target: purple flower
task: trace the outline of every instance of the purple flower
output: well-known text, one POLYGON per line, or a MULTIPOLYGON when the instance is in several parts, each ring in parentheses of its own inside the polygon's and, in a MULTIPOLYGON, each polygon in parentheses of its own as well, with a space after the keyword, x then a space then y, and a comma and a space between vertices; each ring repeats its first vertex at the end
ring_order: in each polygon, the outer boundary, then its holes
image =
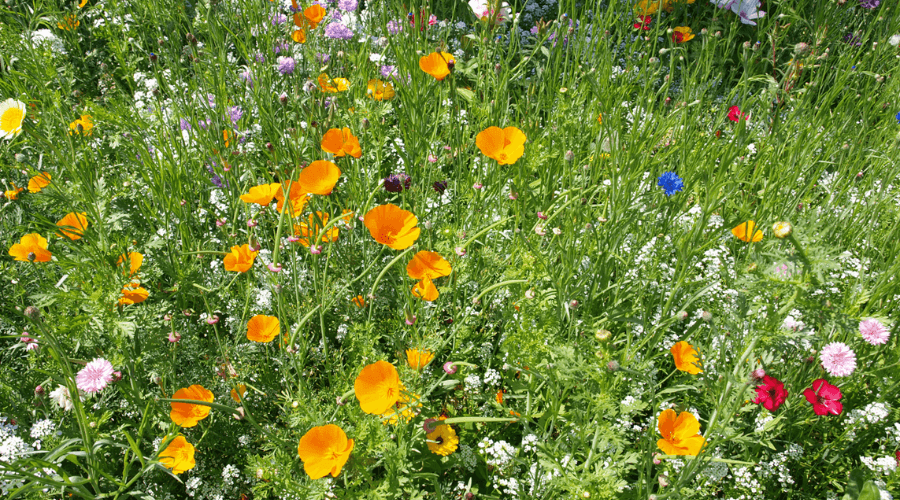
POLYGON ((858 35, 859 34, 851 34, 849 33, 844 36, 843 40, 851 45, 856 46, 862 46, 861 39, 858 35))
POLYGON ((328 38, 337 39, 343 39, 345 40, 350 39, 355 35, 349 28, 342 24, 338 23, 330 23, 325 29, 325 34, 328 38))
POLYGON ((278 71, 283 75, 288 75, 294 72, 295 66, 295 60, 290 57, 278 57, 277 61, 278 65, 278 71))
POLYGON ((190 124, 186 119, 182 118, 180 120, 180 129, 184 131, 190 131, 192 128, 190 124))
POLYGON ((355 0, 339 0, 338 5, 339 8, 345 11, 351 12, 356 10, 358 6, 358 2, 355 0))
POLYGON ((327 64, 330 60, 331 59, 329 54, 323 53, 317 53, 316 56, 316 60, 322 64, 327 64))
POLYGON ((279 13, 275 13, 274 15, 270 16, 270 21, 272 25, 273 26, 277 26, 281 24, 283 24, 287 21, 287 17, 283 14, 279 13))
POLYGON ((444 180, 445 181, 437 181, 433 183, 433 189, 440 194, 444 193, 448 185, 448 181, 444 180))
POLYGON ((85 366, 76 376, 76 384, 78 389, 86 393, 95 393, 101 391, 112 381, 114 369, 110 362, 102 358, 96 358, 85 366))
POLYGON ((391 35, 395 35, 399 33, 402 29, 402 28, 401 24, 396 21, 392 20, 387 23, 387 27, 388 31, 391 35))
POLYGON ((880 4, 880 0, 860 0, 860 6, 867 9, 872 9, 877 8, 880 4))
POLYGON ((256 62, 260 63, 264 63, 265 61, 265 57, 263 53, 257 53, 255 57, 256 62))
POLYGON ((384 184, 386 191, 397 193, 401 192, 405 189, 407 190, 410 188, 411 178, 403 172, 399 174, 394 174, 390 175, 384 179, 384 184))
POLYGON ((207 94, 207 102, 209 107, 211 108, 215 108, 215 95, 211 94, 207 94))
POLYGON ((211 120, 209 119, 199 119, 198 124, 203 130, 207 130, 208 128, 211 124, 211 120))
POLYGON ((380 71, 382 77, 386 79, 390 78, 394 78, 397 74, 395 66, 391 65, 382 65, 380 71))
POLYGON ((232 106, 229 111, 229 117, 232 123, 235 124, 241 119, 244 113, 242 109, 238 106, 232 106))
POLYGON ((274 47, 274 53, 278 55, 281 51, 286 50, 288 49, 288 45, 287 42, 283 42, 276 44, 274 47))
POLYGON ((241 80, 245 82, 252 88, 254 83, 252 75, 252 73, 248 70, 241 72, 239 76, 240 76, 241 80))

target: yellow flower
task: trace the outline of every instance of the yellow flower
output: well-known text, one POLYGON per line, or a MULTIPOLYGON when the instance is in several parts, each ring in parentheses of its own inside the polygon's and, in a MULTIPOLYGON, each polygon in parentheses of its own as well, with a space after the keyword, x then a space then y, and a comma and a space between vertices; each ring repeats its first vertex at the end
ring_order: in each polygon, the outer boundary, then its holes
POLYGON ((367 84, 367 95, 377 101, 386 100, 391 100, 395 95, 395 91, 391 83, 376 79, 370 79, 367 84))
POLYGON ((18 135, 22 132, 22 125, 25 115, 25 103, 11 98, 0 103, 0 139, 11 139, 18 135))
POLYGON ((754 232, 756 225, 754 221, 750 220, 735 227, 732 230, 733 235, 737 238, 745 242, 760 242, 763 238, 763 234, 761 230, 757 230, 754 232))
POLYGON ((167 468, 172 470, 173 474, 180 474, 195 467, 195 461, 194 457, 195 449, 181 434, 169 443, 166 449, 159 454, 159 460, 161 464, 167 468))
POLYGON ((64 236, 72 240, 77 240, 83 237, 83 232, 89 225, 85 212, 77 213, 72 212, 68 214, 59 221, 58 221, 56 225, 65 229, 61 229, 61 234, 57 233, 58 236, 64 236))
POLYGON ((51 174, 47 172, 42 172, 41 174, 31 177, 29 181, 28 188, 31 193, 37 193, 50 184, 51 174))
POLYGON ((410 367, 416 370, 421 370, 433 360, 434 355, 431 351, 415 349, 407 349, 406 352, 408 364, 410 367))
POLYGON ((395 425, 399 423, 401 419, 406 423, 410 422, 417 414, 416 408, 423 407, 420 402, 421 396, 410 392, 406 388, 404 384, 399 383, 399 397, 394 405, 381 414, 384 425, 395 425))
POLYGON ((675 28, 672 37, 673 41, 679 44, 684 43, 694 38, 695 36, 693 33, 691 28, 686 26, 680 26, 675 28))
POLYGON ((698 353, 694 347, 685 341, 681 341, 673 345, 670 351, 673 356, 677 369, 692 374, 702 373, 700 362, 698 357, 698 353))
POLYGON ((434 431, 426 434, 427 440, 427 445, 430 451, 438 455, 447 456, 456 451, 459 443, 459 439, 454 429, 450 425, 442 424, 436 427, 434 431))
POLYGON ((70 129, 70 135, 75 134, 80 134, 85 136, 89 136, 93 133, 91 131, 93 127, 92 117, 89 115, 81 115, 81 117, 70 123, 69 127, 70 129))
POLYGON ((72 15, 67 16, 57 23, 57 28, 65 30, 73 30, 80 25, 80 21, 78 20, 76 15, 72 14, 72 15))

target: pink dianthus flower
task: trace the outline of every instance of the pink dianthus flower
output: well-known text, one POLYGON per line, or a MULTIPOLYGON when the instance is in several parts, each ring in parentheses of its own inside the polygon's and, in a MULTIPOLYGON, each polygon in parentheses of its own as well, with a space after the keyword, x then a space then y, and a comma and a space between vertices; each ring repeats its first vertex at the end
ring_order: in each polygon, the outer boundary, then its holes
POLYGON ((112 365, 109 361, 102 358, 96 358, 85 366, 76 376, 76 384, 78 389, 86 393, 95 393, 100 391, 106 387, 113 379, 114 370, 112 365))
POLYGON ((849 376, 856 370, 856 358, 855 354, 846 344, 838 342, 827 344, 821 351, 820 358, 823 366, 828 373, 833 376, 849 376))
POLYGON ((859 323, 859 331, 864 340, 871 345, 878 345, 887 343, 891 332, 877 319, 867 319, 859 323))

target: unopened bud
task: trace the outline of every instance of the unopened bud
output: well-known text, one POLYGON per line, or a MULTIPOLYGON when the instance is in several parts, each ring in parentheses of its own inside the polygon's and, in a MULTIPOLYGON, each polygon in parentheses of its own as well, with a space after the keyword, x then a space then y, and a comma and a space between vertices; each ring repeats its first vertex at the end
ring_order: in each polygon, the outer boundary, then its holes
POLYGON ((24 311, 24 315, 29 318, 36 321, 40 319, 41 315, 40 311, 36 307, 32 306, 28 306, 24 311))
POLYGON ((618 371, 620 367, 619 363, 613 360, 607 363, 607 369, 612 372, 618 371))
POLYGON ((574 159, 574 152, 568 149, 564 155, 564 157, 565 161, 570 163, 575 160, 574 159))
POLYGON ((701 319, 705 322, 710 322, 712 319, 712 313, 705 310, 701 312, 701 319))
POLYGON ((603 342, 609 339, 611 335, 611 331, 604 329, 598 329, 595 333, 595 338, 599 341, 603 342))
POLYGON ((801 42, 794 45, 794 54, 797 56, 804 56, 810 52, 810 47, 807 43, 801 42))

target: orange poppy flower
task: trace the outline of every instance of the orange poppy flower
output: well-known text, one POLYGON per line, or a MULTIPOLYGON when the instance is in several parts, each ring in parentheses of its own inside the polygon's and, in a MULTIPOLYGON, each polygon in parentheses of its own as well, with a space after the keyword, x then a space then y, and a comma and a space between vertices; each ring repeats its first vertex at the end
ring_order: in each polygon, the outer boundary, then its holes
POLYGON ((52 255, 47 249, 48 245, 47 240, 37 233, 32 233, 22 237, 19 243, 12 245, 8 252, 13 257, 15 261, 30 262, 50 262, 52 255))
POLYGON ((496 400, 498 404, 503 404, 504 400, 504 391, 500 388, 495 395, 495 400, 496 400))
POLYGON ((119 305, 131 305, 138 304, 146 300, 149 296, 149 292, 136 284, 131 283, 124 286, 121 292, 122 294, 118 302, 119 305))
MULTIPOLYGON (((191 427, 196 426, 199 421, 205 419, 209 414, 211 410, 209 406, 187 403, 172 402, 170 416, 174 423, 182 427, 191 427)), ((174 399, 183 399, 210 402, 214 402, 214 394, 200 385, 193 385, 187 388, 182 388, 175 392, 172 397, 174 399)))
POLYGON ((686 455, 697 456, 706 442, 703 436, 699 435, 700 425, 696 418, 690 412, 683 412, 677 415, 673 409, 667 409, 658 416, 658 429, 662 437, 657 443, 660 450, 667 455, 686 455))
POLYGON ((421 370, 431 362, 434 358, 434 354, 428 350, 408 349, 406 351, 408 365, 415 370, 421 370))
POLYGON ((352 299, 352 302, 359 308, 363 308, 366 306, 366 302, 365 298, 361 295, 358 295, 352 299))
POLYGON ((87 4, 88 0, 81 0, 81 1, 78 6, 79 9, 84 7, 87 4))
POLYGON ((255 186, 251 188, 248 193, 240 196, 240 199, 246 203, 255 203, 264 207, 268 206, 275 197, 277 192, 281 189, 281 183, 269 183, 255 186))
POLYGON ((431 303, 439 297, 439 292, 431 279, 424 278, 413 286, 411 292, 414 297, 420 298, 431 303))
POLYGON ((278 334, 280 330, 280 323, 277 317, 262 315, 256 315, 248 321, 247 339, 256 342, 264 343, 272 341, 278 334))
POLYGON ((681 341, 673 345, 670 351, 673 356, 675 363, 677 369, 692 374, 702 373, 700 362, 696 349, 691 345, 685 341, 681 341))
POLYGON ((763 238, 763 232, 760 230, 753 231, 756 227, 755 222, 751 220, 741 224, 731 230, 732 234, 737 238, 745 242, 760 242, 763 238))
POLYGON ((385 361, 378 361, 363 368, 354 383, 354 390, 362 410, 367 413, 377 415, 385 414, 398 400, 400 395, 400 386, 399 375, 396 369, 392 364, 385 361))
POLYGON ((399 396, 397 402, 390 408, 380 416, 384 425, 396 425, 402 421, 408 423, 419 413, 417 409, 422 407, 422 403, 420 402, 421 396, 410 392, 406 388, 401 382, 399 385, 399 396))
POLYGON ((159 453, 159 462, 167 468, 172 470, 172 473, 177 475, 194 468, 195 464, 194 454, 195 450, 194 446, 187 441, 184 436, 180 435, 169 443, 166 449, 159 453))
POLYGON ((276 191, 275 198, 277 201, 276 207, 279 212, 284 212, 285 191, 287 193, 287 197, 290 201, 290 213, 292 217, 297 217, 301 215, 309 199, 309 194, 304 191, 299 181, 291 181, 282 183, 282 188, 276 191))
MULTIPOLYGON (((294 226, 294 234, 300 237, 297 242, 304 246, 308 247, 317 240, 319 234, 329 218, 328 214, 316 211, 316 214, 309 214, 308 222, 302 222, 294 226)), ((338 240, 339 227, 333 226, 322 234, 321 242, 328 243, 338 240)))
POLYGON ((92 135, 93 124, 91 115, 81 115, 79 118, 70 123, 69 127, 70 129, 70 135, 75 134, 80 134, 84 136, 88 136, 92 135))
POLYGON ((325 160, 318 160, 311 163, 300 172, 298 181, 303 192, 316 195, 330 195, 341 175, 341 170, 332 162, 325 160))
MULTIPOLYGON (((295 29, 291 34, 291 38, 294 42, 304 44, 307 38, 305 29, 295 29)), ((294 14, 295 22, 299 15, 300 14, 294 14)))
POLYGON ((41 174, 34 176, 30 178, 28 186, 28 190, 32 193, 37 193, 50 184, 51 175, 47 172, 42 172, 41 174))
POLYGON ((5 197, 10 200, 17 200, 19 195, 25 188, 20 188, 15 185, 15 183, 12 183, 12 189, 4 192, 5 197))
POLYGON ((426 251, 421 251, 415 254, 407 266, 407 272, 409 277, 413 279, 432 279, 449 275, 452 271, 451 265, 436 252, 426 251))
POLYGON ((223 138, 225 147, 229 147, 230 143, 230 139, 232 135, 228 130, 223 130, 223 138))
POLYGON ((326 10, 321 6, 317 4, 315 4, 305 9, 303 13, 307 23, 308 23, 310 29, 315 29, 317 26, 323 19, 326 14, 326 10))
POLYGON ((600 113, 597 120, 599 124, 602 124, 603 120, 603 116, 602 113, 600 113))
POLYGON ((116 263, 117 266, 121 265, 127 257, 130 263, 129 270, 130 268, 130 275, 134 275, 138 271, 142 264, 143 260, 143 255, 137 252, 130 252, 126 255, 120 255, 116 263))
POLYGON ((329 93, 333 93, 345 91, 349 89, 350 81, 344 78, 336 78, 332 79, 325 73, 321 73, 318 78, 318 83, 323 92, 329 93))
POLYGON ((364 224, 369 230, 372 237, 378 242, 396 250, 403 250, 413 245, 420 235, 420 230, 417 226, 417 219, 412 213, 392 204, 376 206, 364 216, 364 224))
POLYGON ((60 22, 57 23, 57 27, 60 29, 66 30, 68 31, 73 30, 79 26, 80 22, 75 14, 73 14, 63 18, 60 22))
POLYGON ((258 253, 255 251, 250 251, 248 243, 241 246, 231 246, 231 252, 224 257, 224 267, 226 271, 240 272, 242 273, 248 271, 252 266, 258 253))
POLYGON ((354 441, 348 438, 341 428, 333 424, 322 426, 313 427, 298 442, 298 454, 303 462, 305 471, 311 479, 318 479, 330 474, 334 477, 337 477, 346 463, 354 446, 354 441))
POLYGON ((527 140, 526 136, 522 131, 515 127, 508 127, 504 129, 497 127, 490 127, 476 135, 476 144, 484 155, 495 160, 501 165, 510 165, 515 163, 524 153, 524 144, 527 140))
POLYGON ((334 128, 327 131, 324 135, 321 141, 321 147, 323 151, 331 153, 338 157, 342 157, 348 154, 356 158, 361 158, 361 149, 358 138, 352 134, 349 128, 345 127, 341 129, 334 128))
POLYGON ((370 79, 367 84, 367 95, 377 101, 390 100, 395 96, 395 91, 391 83, 376 79, 370 79))
POLYGON ((89 226, 85 212, 77 213, 72 213, 66 214, 56 225, 65 229, 60 230, 62 234, 58 233, 56 234, 61 237, 64 236, 72 240, 79 240, 83 235, 83 231, 89 226))
POLYGON ((455 59, 453 55, 445 52, 434 52, 426 56, 422 56, 419 61, 419 66, 421 70, 432 76, 439 81, 444 80, 450 73, 452 68, 455 63, 455 59))
POLYGON ((230 394, 232 398, 236 403, 240 403, 245 394, 247 389, 245 384, 238 384, 237 387, 231 390, 230 394))

